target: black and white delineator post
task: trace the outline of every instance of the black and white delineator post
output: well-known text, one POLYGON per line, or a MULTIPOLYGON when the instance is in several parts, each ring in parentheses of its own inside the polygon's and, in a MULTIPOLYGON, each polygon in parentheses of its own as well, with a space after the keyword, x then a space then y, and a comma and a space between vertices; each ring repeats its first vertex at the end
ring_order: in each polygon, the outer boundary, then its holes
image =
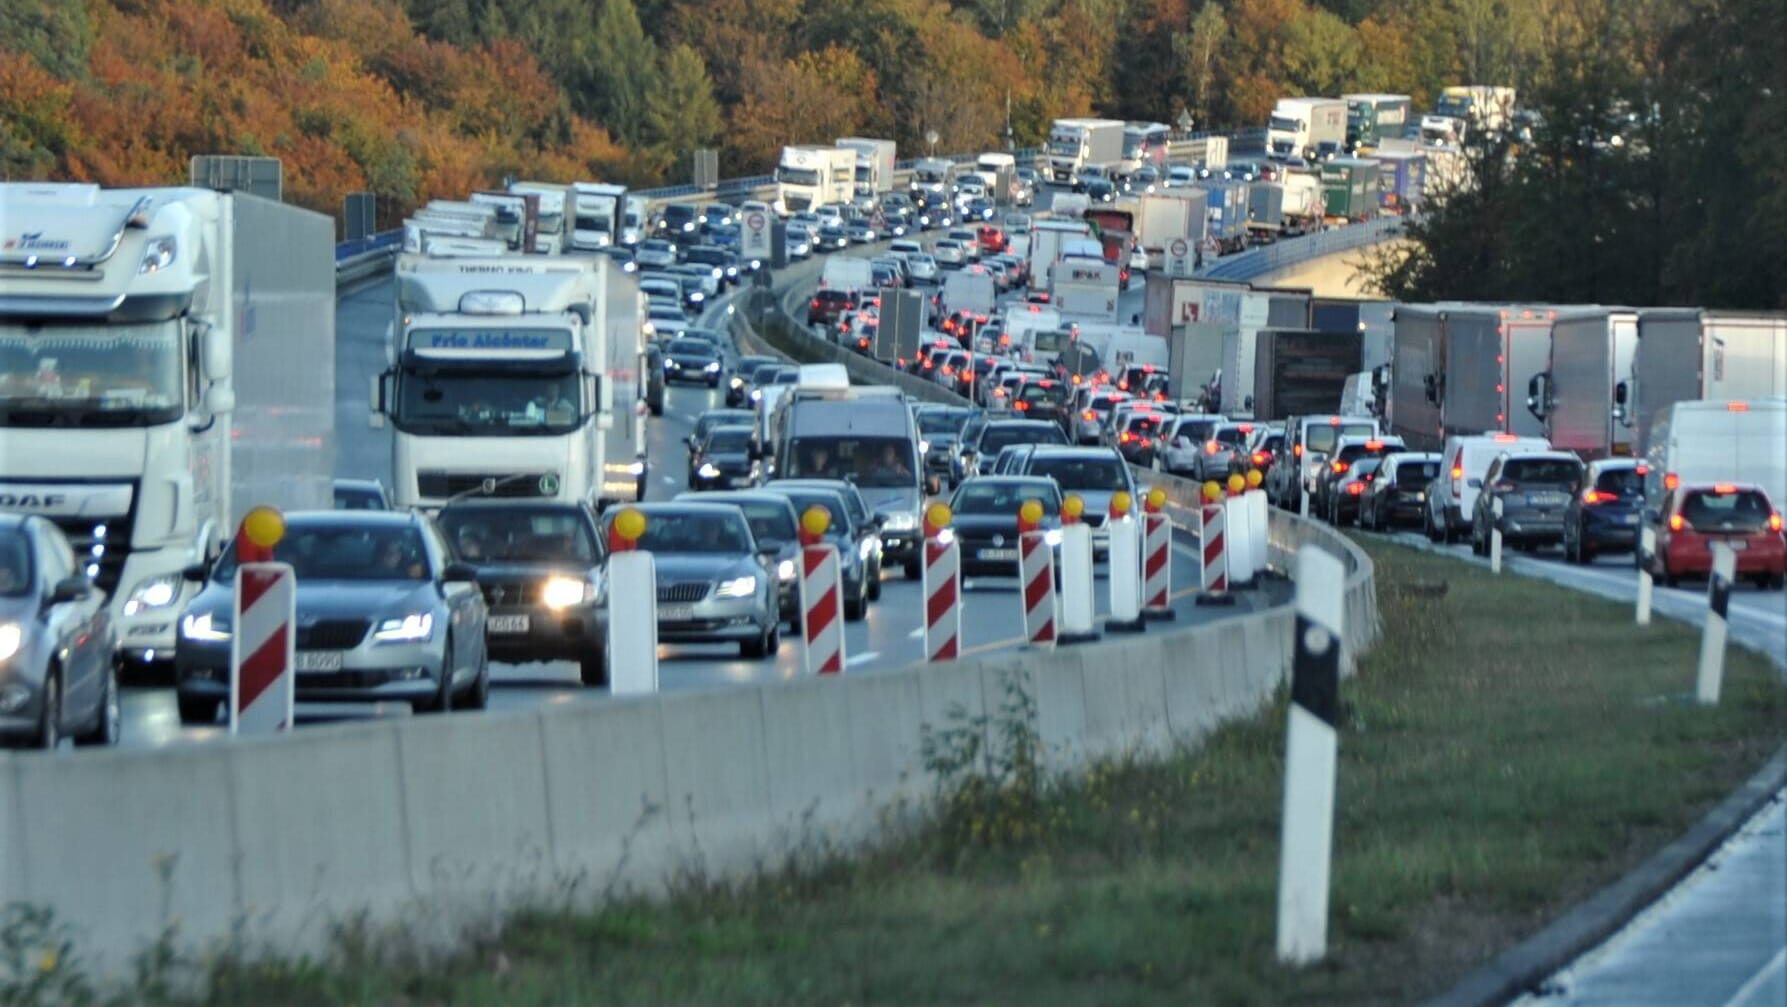
POLYGON ((1345 571, 1342 561, 1317 547, 1303 546, 1295 559, 1296 611, 1292 692, 1288 716, 1277 925, 1277 958, 1286 964, 1308 964, 1325 957, 1337 756, 1338 685, 1343 646, 1345 571))
POLYGON ((1492 573, 1500 574, 1502 566, 1503 537, 1501 527, 1503 512, 1503 502, 1500 496, 1493 498, 1491 502, 1492 512, 1489 547, 1490 564, 1492 573))
POLYGON ((1640 529, 1637 563, 1639 573, 1635 616, 1637 626, 1648 626, 1651 622, 1653 583, 1652 569, 1656 553, 1656 533, 1654 528, 1647 524, 1640 529))
POLYGON ((1728 629, 1727 616, 1730 594, 1735 576, 1735 552, 1724 542, 1711 543, 1712 564, 1708 587, 1708 612, 1703 630, 1698 666, 1696 698, 1701 705, 1716 705, 1719 701, 1728 629))

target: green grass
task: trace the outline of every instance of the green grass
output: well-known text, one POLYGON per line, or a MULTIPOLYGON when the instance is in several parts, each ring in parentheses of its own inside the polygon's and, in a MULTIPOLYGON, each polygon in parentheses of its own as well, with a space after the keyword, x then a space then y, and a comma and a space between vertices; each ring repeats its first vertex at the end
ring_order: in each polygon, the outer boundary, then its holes
POLYGON ((1282 969, 1272 961, 1284 706, 1219 732, 1199 751, 1152 763, 1119 762, 1015 796, 976 788, 929 827, 855 860, 823 855, 739 885, 685 884, 666 902, 633 901, 587 912, 530 911, 446 960, 419 961, 387 938, 346 940, 334 961, 212 965, 210 1003, 301 1004, 1188 1004, 1401 1002, 1437 991, 1673 838, 1782 743, 1787 697, 1778 674, 1752 655, 1732 653, 1722 707, 1704 711, 1682 700, 1691 691, 1697 634, 1673 623, 1635 629, 1628 608, 1396 547, 1367 545, 1377 563, 1384 636, 1345 688, 1329 960, 1309 970, 1282 969), (1410 595, 1410 583, 1446 581, 1443 598, 1410 595))

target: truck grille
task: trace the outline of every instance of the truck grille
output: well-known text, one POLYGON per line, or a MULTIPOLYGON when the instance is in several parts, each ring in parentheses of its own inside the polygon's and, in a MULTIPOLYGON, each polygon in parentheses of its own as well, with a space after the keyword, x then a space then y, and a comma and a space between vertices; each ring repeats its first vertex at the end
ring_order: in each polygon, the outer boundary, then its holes
POLYGON ((311 626, 299 626, 296 636, 295 650, 346 650, 356 648, 365 637, 371 625, 369 620, 353 619, 322 620, 311 626))
POLYGON ((481 495, 485 479, 495 479, 499 484, 490 496, 498 498, 534 498, 551 495, 542 492, 540 484, 546 473, 451 473, 439 470, 420 470, 417 475, 418 492, 423 498, 442 499, 460 494, 481 495))
POLYGON ((660 584, 657 589, 657 599, 659 603, 692 603, 704 600, 711 586, 705 582, 692 582, 682 583, 660 584))

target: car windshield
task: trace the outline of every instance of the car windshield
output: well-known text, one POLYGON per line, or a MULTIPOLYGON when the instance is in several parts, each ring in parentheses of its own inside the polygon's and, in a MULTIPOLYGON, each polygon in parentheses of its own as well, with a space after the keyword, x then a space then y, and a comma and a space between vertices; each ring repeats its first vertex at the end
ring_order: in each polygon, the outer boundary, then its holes
POLYGON ((1066 400, 1067 392, 1065 386, 1051 383, 1029 382, 1021 386, 1017 393, 1017 401, 1032 406, 1058 406, 1066 400))
POLYGON ((503 509, 480 506, 456 508, 449 506, 439 514, 439 524, 458 557, 472 563, 502 562, 519 563, 565 563, 587 566, 595 561, 597 547, 589 527, 578 513, 563 510, 503 509))
POLYGON ((31 579, 30 544, 24 534, 18 531, 0 531, 0 597, 21 597, 27 595, 31 579))
POLYGON ((1126 421, 1124 428, 1127 432, 1138 434, 1154 434, 1161 425, 1161 418, 1153 415, 1131 415, 1126 421))
POLYGON ((1251 428, 1233 427, 1219 427, 1215 432, 1214 439, 1221 443, 1233 446, 1244 446, 1251 433, 1251 428))
POLYGON ((1129 489, 1126 469, 1113 457, 1085 457, 1065 456, 1032 458, 1027 474, 1053 478, 1063 490, 1112 491, 1129 489))
POLYGON ((787 497, 797 513, 804 515, 809 508, 816 506, 823 507, 832 519, 825 537, 829 539, 844 539, 853 533, 853 524, 858 519, 853 516, 848 505, 838 493, 815 489, 778 489, 772 485, 773 489, 787 497))
POLYGON ((399 376, 399 389, 395 421, 398 428, 409 433, 479 435, 494 433, 552 435, 565 433, 582 425, 581 386, 574 372, 515 373, 491 370, 486 366, 457 363, 450 365, 419 364, 406 366, 399 376))
MULTIPOLYGON (((385 524, 377 526, 343 524, 309 525, 292 523, 272 552, 274 561, 291 565, 300 582, 307 580, 376 581, 423 581, 430 576, 428 557, 419 531, 414 526, 385 524)), ((214 569, 213 579, 220 583, 233 583, 237 564, 234 543, 227 548, 214 569)))
POLYGON ((1688 494, 1682 502, 1681 514, 1689 525, 1699 532, 1756 532, 1766 527, 1771 508, 1764 494, 1753 489, 1732 492, 1698 491, 1688 494))
POLYGON ((704 413, 697 418, 695 434, 697 439, 704 438, 714 427, 733 425, 747 425, 753 422, 755 416, 750 412, 743 410, 729 410, 704 413))
POLYGON ((748 449, 752 435, 749 429, 740 429, 722 428, 713 430, 708 437, 705 449, 708 454, 744 454, 748 449))
POLYGON ((1370 436, 1376 432, 1371 423, 1344 423, 1337 425, 1326 423, 1318 423, 1305 428, 1305 451, 1326 454, 1331 452, 1340 438, 1347 436, 1370 436))
POLYGON ((1629 496, 1641 493, 1643 488, 1643 479, 1634 466, 1604 469, 1597 476, 1594 488, 1599 491, 1629 496))
POLYGON ((1012 426, 1000 425, 987 427, 981 436, 980 451, 984 454, 994 454, 1005 446, 1025 444, 1066 444, 1065 435, 1051 424, 1031 426, 1012 426))
POLYGON ((1398 463, 1395 474, 1395 485, 1399 488, 1420 488, 1439 476, 1439 463, 1435 460, 1416 463, 1398 463))
POLYGON ((705 340, 685 338, 677 338, 668 346, 668 352, 674 354, 700 356, 713 356, 713 346, 705 340))
POLYGON ((1504 465, 1501 475, 1501 479, 1527 483, 1555 484, 1564 483, 1573 483, 1579 478, 1581 470, 1580 463, 1567 459, 1534 458, 1524 459, 1511 459, 1504 465))
POLYGON ((787 476, 798 478, 819 478, 846 479, 864 487, 889 488, 914 486, 918 482, 914 460, 916 445, 911 441, 894 437, 825 437, 794 438, 789 444, 787 476))
POLYGON ((1056 516, 1059 512, 1059 496, 1052 487, 1036 483, 990 482, 971 480, 960 488, 951 502, 951 509, 958 514, 1001 514, 1016 517, 1018 510, 1025 501, 1035 499, 1042 505, 1045 515, 1056 516))
POLYGON ((654 553, 744 555, 753 551, 750 531, 742 512, 718 512, 658 511, 647 514, 647 527, 637 544, 639 549, 654 553))
POLYGON ((794 516, 780 500, 758 500, 722 499, 717 502, 737 504, 744 513, 752 533, 761 548, 793 541, 798 536, 794 516))

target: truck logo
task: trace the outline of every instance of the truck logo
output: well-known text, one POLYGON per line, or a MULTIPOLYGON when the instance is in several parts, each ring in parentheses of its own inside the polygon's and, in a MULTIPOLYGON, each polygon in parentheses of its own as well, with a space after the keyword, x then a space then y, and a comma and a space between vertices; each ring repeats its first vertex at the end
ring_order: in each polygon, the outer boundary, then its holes
POLYGON ((71 246, 67 240, 45 239, 42 231, 37 232, 21 232, 17 238, 10 238, 6 240, 4 247, 6 251, 66 251, 71 246))
POLYGON ((549 497, 556 496, 560 487, 560 482, 557 475, 548 473, 540 477, 538 484, 541 495, 549 497))
POLYGON ((24 492, 26 493, 0 493, 0 509, 45 510, 58 510, 66 504, 67 498, 64 494, 24 492))

